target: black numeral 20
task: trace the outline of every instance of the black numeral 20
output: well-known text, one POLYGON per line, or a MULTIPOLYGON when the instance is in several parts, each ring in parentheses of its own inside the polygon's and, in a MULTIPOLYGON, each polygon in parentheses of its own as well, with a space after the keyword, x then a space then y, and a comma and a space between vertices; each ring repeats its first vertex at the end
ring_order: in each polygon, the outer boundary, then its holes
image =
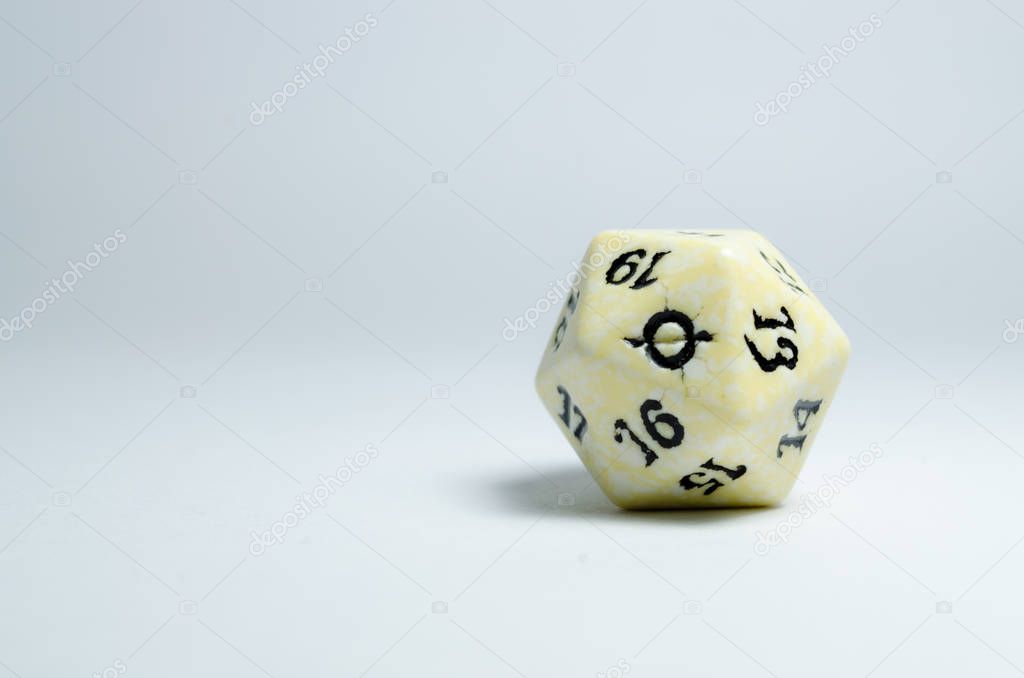
POLYGON ((633 280, 630 289, 641 289, 654 283, 658 279, 651 276, 655 267, 660 260, 672 251, 663 251, 655 253, 651 258, 649 265, 639 276, 634 279, 647 255, 647 251, 643 249, 636 249, 622 254, 614 260, 606 274, 606 283, 613 285, 622 285, 633 280))
POLYGON ((587 429, 587 421, 581 410, 572 401, 571 394, 563 387, 558 385, 557 390, 562 397, 563 401, 563 411, 559 416, 565 425, 578 440, 582 441, 587 429), (572 417, 573 413, 578 418, 578 422, 575 428, 572 427, 572 417))

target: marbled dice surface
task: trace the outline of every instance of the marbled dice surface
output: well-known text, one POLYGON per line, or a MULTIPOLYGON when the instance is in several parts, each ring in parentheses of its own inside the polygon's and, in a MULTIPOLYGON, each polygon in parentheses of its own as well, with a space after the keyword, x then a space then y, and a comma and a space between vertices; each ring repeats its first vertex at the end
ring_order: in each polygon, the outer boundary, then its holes
POLYGON ((794 484, 828 410, 849 358, 849 341, 840 327, 776 248, 754 231, 631 230, 601 232, 590 244, 541 361, 535 382, 542 401, 606 496, 623 508, 669 508, 773 505, 782 502, 794 484))

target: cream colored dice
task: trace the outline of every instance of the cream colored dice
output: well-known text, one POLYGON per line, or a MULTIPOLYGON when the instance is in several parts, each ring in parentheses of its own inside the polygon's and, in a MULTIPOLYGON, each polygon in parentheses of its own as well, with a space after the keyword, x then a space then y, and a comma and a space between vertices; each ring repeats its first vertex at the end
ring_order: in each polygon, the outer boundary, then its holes
POLYGON ((783 501, 796 480, 837 389, 848 360, 850 343, 843 331, 775 247, 757 233, 750 231, 631 230, 600 233, 591 243, 539 367, 535 383, 541 399, 601 489, 618 506, 634 509, 773 505, 783 501))

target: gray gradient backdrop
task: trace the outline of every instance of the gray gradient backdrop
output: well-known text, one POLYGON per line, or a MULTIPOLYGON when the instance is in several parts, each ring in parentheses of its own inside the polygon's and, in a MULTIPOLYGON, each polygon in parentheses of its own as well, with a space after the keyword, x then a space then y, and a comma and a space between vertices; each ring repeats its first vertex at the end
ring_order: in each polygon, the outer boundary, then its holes
POLYGON ((1019 416, 1024 332, 1021 156, 1024 149, 1024 1, 884 0, 880 3, 473 0, 365 2, 218 0, 71 2, 0 2, 0 315, 7 322, 37 301, 32 327, 4 332, 0 350, 0 676, 590 676, 747 675, 794 676, 1016 675, 1022 670, 1024 424, 1019 416), (558 311, 509 342, 503 320, 524 314, 573 265, 596 230, 635 227, 755 227, 780 247, 851 336, 855 352, 845 382, 788 505, 772 510, 644 515, 619 513, 600 496, 532 392, 532 374, 558 311), (366 33, 264 121, 249 114, 348 29, 366 33), (800 72, 875 13, 882 25, 807 88, 800 72), (114 233, 117 247, 88 271, 78 266, 74 291, 46 300, 43 288, 114 233), (324 506, 295 521, 292 505, 347 463, 324 506), (840 485, 828 481, 873 444, 881 457, 840 485), (763 126, 754 112, 792 85, 798 96, 763 126), (253 548, 250 537, 289 521, 283 543, 253 548), (789 521, 785 542, 766 550, 759 538, 789 521))

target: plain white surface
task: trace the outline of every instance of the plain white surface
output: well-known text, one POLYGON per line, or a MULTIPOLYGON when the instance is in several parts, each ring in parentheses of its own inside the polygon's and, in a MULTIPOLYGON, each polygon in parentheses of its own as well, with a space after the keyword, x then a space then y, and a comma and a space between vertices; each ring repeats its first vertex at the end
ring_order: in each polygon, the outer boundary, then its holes
POLYGON ((118 228, 127 241, 0 351, 0 675, 293 676, 523 675, 757 675, 794 676, 1011 675, 1024 672, 1021 498, 1024 439, 1020 396, 1024 319, 1019 158, 1024 147, 1024 6, 1011 0, 858 4, 717 2, 304 2, 112 0, 104 3, 0 3, 0 319, 20 314, 52 279, 118 228), (634 227, 755 227, 782 249, 852 338, 852 364, 798 485, 786 506, 756 511, 626 514, 601 498, 532 392, 532 376, 557 310, 511 342, 501 336, 506 321, 526 313, 571 267, 595 231, 634 227), (884 26, 766 126, 754 124, 755 107, 789 86, 806 65, 874 12, 884 26), (379 25, 264 125, 249 124, 250 103, 263 101, 368 11, 379 25), (264 554, 250 553, 251 533, 272 529, 304 493, 370 444, 380 453, 264 554), (765 556, 755 546, 855 456, 876 443, 882 456, 765 556))
MULTIPOLYGON (((51 430, 48 446, 69 451, 53 469, 37 458, 39 473, 61 484, 51 486, 4 455, 5 550, 0 561, 5 662, 16 675, 53 675, 103 669, 119 658, 141 675, 356 675, 459 674, 592 675, 625 661, 634 675, 663 675, 683 669, 694 675, 821 675, 894 675, 976 671, 986 675, 1012 675, 1020 623, 1020 457, 959 410, 988 412, 987 428, 1020 432, 1019 424, 987 407, 984 395, 1003 380, 1002 350, 965 383, 954 401, 924 399, 901 409, 863 385, 864 371, 856 364, 788 505, 768 510, 649 513, 623 513, 603 499, 532 395, 529 375, 502 364, 497 350, 452 389, 450 399, 428 399, 430 383, 407 370, 402 394, 372 373, 349 372, 366 407, 332 407, 337 389, 313 384, 313 371, 330 380, 330 357, 309 355, 291 365, 263 360, 277 333, 271 328, 193 398, 176 398, 127 445, 80 491, 73 488, 100 468, 67 436, 51 430), (293 507, 295 497, 359 452, 346 433, 355 417, 380 409, 378 457, 258 558, 249 553, 250 531, 265 531, 293 507), (790 519, 802 493, 816 493, 872 440, 884 453, 765 556, 758 553, 759 536, 790 519), (61 487, 74 491, 71 506, 54 506, 61 487), (943 600, 951 602, 953 614, 936 614, 943 600)), ((294 311, 323 314, 321 299, 305 297, 294 311)), ((94 383, 70 381, 64 389, 91 389, 94 383)))

